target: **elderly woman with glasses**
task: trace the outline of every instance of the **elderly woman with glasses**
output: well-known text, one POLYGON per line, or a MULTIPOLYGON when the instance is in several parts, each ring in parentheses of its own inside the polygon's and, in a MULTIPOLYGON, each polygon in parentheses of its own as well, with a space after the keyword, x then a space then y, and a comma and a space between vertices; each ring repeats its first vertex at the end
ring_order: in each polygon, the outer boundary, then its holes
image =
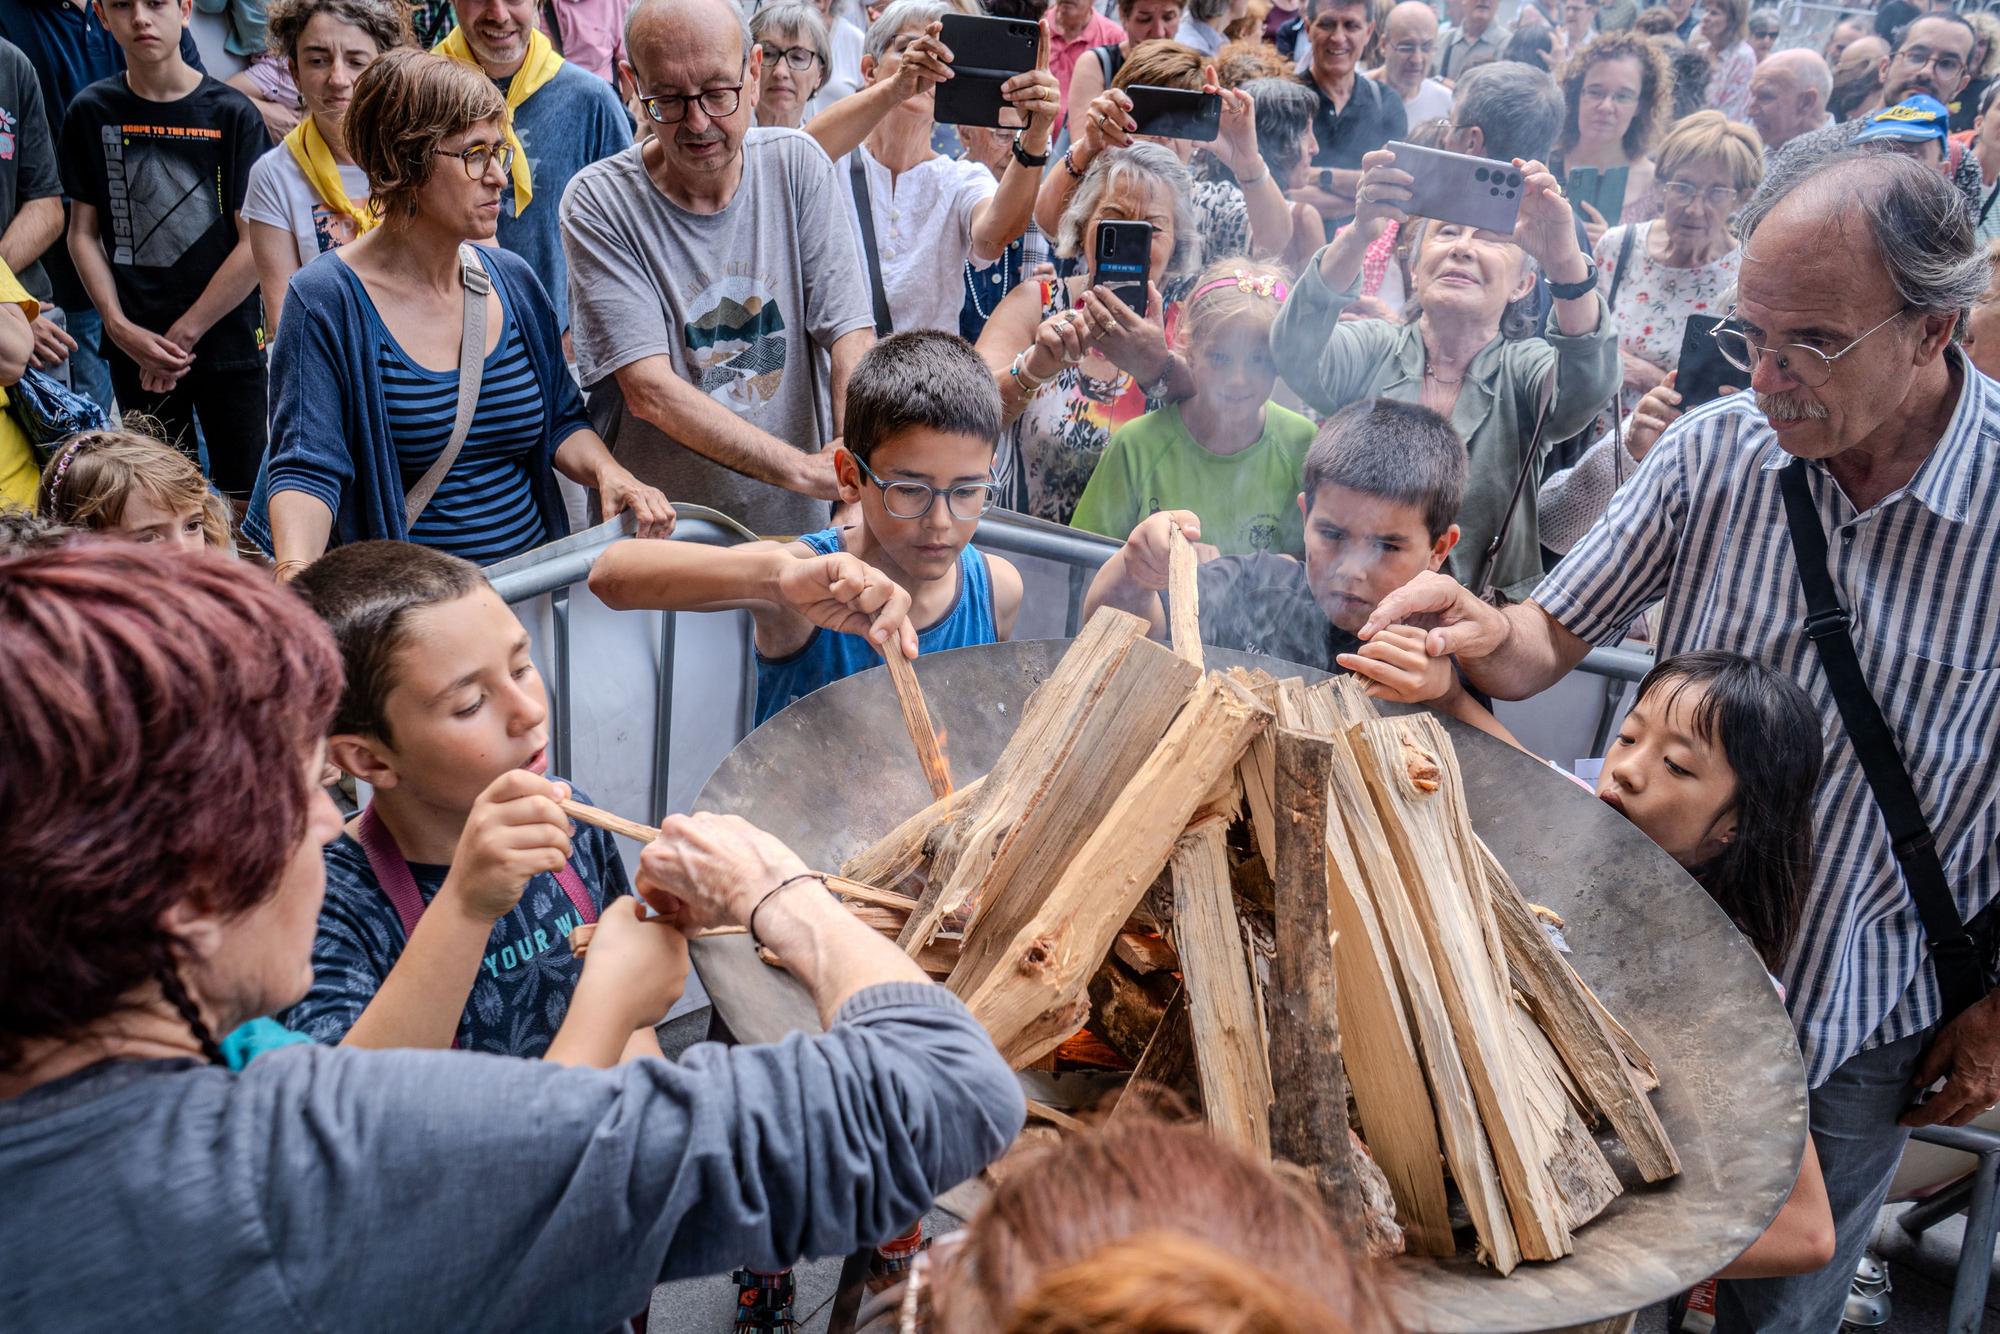
POLYGON ((833 55, 825 19, 809 0, 776 0, 757 9, 750 19, 752 38, 762 48, 763 61, 755 112, 755 125, 797 129, 803 126, 808 104, 826 83, 833 55))
POLYGON ((1337 234, 1292 289, 1271 336, 1279 373, 1310 407, 1325 415, 1372 396, 1420 404, 1447 418, 1468 448, 1468 468, 1452 570, 1467 586, 1489 585, 1513 598, 1526 597, 1543 575, 1534 501, 1521 484, 1549 445, 1583 430, 1614 394, 1619 380, 1615 333, 1577 237, 1574 216, 1554 176, 1539 162, 1515 160, 1522 200, 1511 237, 1436 219, 1419 220, 1409 247, 1419 315, 1408 324, 1340 319, 1360 294, 1367 248, 1393 223, 1408 229, 1412 177, 1386 148, 1364 156, 1355 224, 1337 234), (1535 337, 1532 304, 1539 273, 1553 300, 1545 334, 1535 337))
POLYGON ((244 531, 274 556, 283 580, 335 545, 374 537, 414 541, 485 564, 508 558, 567 534, 568 524, 555 473, 598 491, 606 516, 632 510, 644 535, 665 536, 675 517, 664 496, 617 464, 589 422, 564 358, 553 306, 526 261, 491 245, 513 154, 503 133, 507 109, 500 91, 478 69, 426 53, 402 49, 379 58, 358 80, 344 126, 348 148, 370 183, 369 205, 381 223, 350 244, 321 255, 292 277, 272 368, 272 439, 244 531), (469 366, 477 377, 477 399, 461 403, 461 381, 469 366), (465 347, 468 331, 484 340, 465 347))
POLYGON ((1577 172, 1595 168, 1601 188, 1589 191, 1591 198, 1606 201, 1603 210, 1585 198, 1578 204, 1593 246, 1608 225, 1640 221, 1658 215, 1654 163, 1649 153, 1656 138, 1669 122, 1673 82, 1666 57, 1640 35, 1628 32, 1598 36, 1570 57, 1561 77, 1567 115, 1551 166, 1573 195, 1578 195, 1577 172), (1622 175, 1622 190, 1615 183, 1622 175))
POLYGON ((1754 130, 1706 109, 1679 123, 1660 144, 1658 159, 1663 214, 1659 219, 1610 229, 1595 247, 1600 286, 1617 329, 1625 383, 1620 405, 1632 410, 1621 431, 1606 430, 1574 466, 1547 478, 1540 490, 1542 540, 1552 551, 1567 552, 1607 507, 1610 497, 1679 412, 1673 372, 1679 360, 1684 330, 1691 321, 1712 326, 1732 302, 1742 254, 1729 220, 1749 199, 1763 179, 1762 146, 1754 130))

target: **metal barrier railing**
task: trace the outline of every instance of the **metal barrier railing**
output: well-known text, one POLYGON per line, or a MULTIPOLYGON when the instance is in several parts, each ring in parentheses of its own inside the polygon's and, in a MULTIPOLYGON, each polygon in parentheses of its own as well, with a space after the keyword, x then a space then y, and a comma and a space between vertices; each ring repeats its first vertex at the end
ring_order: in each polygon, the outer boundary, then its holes
MULTIPOLYGON (((631 535, 630 517, 601 524, 491 567, 487 577, 504 601, 516 606, 548 596, 553 632, 549 655, 552 772, 574 773, 573 719, 577 683, 571 644, 571 588, 586 580, 598 556, 611 545, 631 535)), ((1120 546, 1120 542, 1012 512, 996 511, 981 522, 975 545, 990 552, 1050 561, 1066 568, 1065 632, 1073 637, 1080 629, 1082 601, 1091 576, 1120 546)), ((672 701, 679 613, 662 613, 657 648, 659 675, 652 694, 658 712, 651 739, 650 804, 653 817, 663 815, 672 771, 672 701)), ((1652 654, 1623 648, 1604 648, 1591 651, 1577 670, 1604 679, 1607 696, 1597 729, 1600 754, 1624 684, 1638 681, 1653 664, 1652 654)), ((701 507, 682 505, 673 539, 727 547, 755 536, 724 514, 701 507)), ((753 691, 735 725, 735 740, 748 733, 753 691)))

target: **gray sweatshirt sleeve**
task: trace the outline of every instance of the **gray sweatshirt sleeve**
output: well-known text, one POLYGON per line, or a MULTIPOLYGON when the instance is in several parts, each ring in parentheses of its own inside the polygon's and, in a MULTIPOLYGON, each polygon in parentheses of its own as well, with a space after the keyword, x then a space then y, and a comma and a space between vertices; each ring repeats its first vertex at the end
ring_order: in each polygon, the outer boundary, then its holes
POLYGON ((375 1052, 295 1048, 253 1064, 223 1128, 253 1164, 254 1201, 289 1299, 302 1311, 339 1312, 342 1328, 607 1330, 645 1306, 656 1280, 748 1265, 767 1269, 893 1237, 922 1215, 937 1194, 976 1172, 1015 1139, 1026 1111, 1019 1084, 970 1013, 940 986, 900 983, 873 987, 849 1000, 828 1032, 750 1048, 700 1044, 678 1064, 644 1060, 603 1072, 463 1053, 375 1052))

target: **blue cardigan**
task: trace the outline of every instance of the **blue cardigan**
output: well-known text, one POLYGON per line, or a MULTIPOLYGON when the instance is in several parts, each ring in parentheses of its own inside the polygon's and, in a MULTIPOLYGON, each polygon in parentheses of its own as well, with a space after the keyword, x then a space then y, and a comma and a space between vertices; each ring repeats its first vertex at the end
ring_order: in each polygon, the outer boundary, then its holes
MULTIPOLYGON (((375 345, 360 288, 335 267, 344 262, 329 250, 300 269, 289 282, 283 320, 272 352, 270 440, 242 531, 266 553, 273 552, 268 499, 275 490, 298 490, 327 501, 335 516, 330 546, 374 538, 406 540, 403 480, 389 428, 375 345)), ((591 428, 581 395, 566 366, 552 303, 529 264, 507 251, 481 246, 478 253, 521 331, 546 408, 544 434, 535 459, 536 501, 547 542, 565 536, 569 524, 552 469, 554 453, 573 433, 591 428)))

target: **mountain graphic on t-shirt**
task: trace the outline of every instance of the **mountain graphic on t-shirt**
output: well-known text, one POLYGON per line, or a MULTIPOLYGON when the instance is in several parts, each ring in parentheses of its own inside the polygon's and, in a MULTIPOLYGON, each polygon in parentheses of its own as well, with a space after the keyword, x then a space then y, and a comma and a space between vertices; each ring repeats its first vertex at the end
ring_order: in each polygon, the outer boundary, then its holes
POLYGON ((748 306, 724 296, 713 309, 689 323, 686 330, 686 340, 690 350, 731 342, 754 343, 760 339, 782 335, 784 323, 777 303, 752 299, 748 306))

